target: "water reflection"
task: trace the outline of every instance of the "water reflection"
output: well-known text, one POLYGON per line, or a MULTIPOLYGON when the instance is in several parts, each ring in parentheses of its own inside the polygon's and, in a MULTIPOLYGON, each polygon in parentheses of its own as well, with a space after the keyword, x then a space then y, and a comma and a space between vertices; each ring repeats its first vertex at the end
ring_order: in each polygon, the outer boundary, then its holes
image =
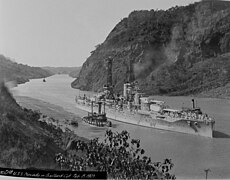
POLYGON ((230 138, 230 135, 227 134, 219 131, 213 131, 213 138, 230 138))

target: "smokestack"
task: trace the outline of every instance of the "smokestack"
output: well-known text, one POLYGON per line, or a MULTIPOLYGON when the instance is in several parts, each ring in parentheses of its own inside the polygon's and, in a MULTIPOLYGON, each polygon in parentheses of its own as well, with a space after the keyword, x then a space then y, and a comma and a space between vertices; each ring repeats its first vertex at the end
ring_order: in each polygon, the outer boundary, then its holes
POLYGON ((105 61, 107 72, 107 83, 105 87, 104 85, 104 89, 106 93, 106 99, 114 99, 113 91, 112 78, 112 63, 113 59, 110 57, 112 56, 108 57, 109 58, 105 59, 105 61))
POLYGON ((93 116, 93 101, 91 101, 91 112, 93 116))
POLYGON ((102 102, 98 102, 98 114, 101 114, 101 108, 102 102))
POLYGON ((192 99, 192 104, 193 110, 195 107, 195 101, 196 100, 192 99))
POLYGON ((124 98, 127 98, 127 83, 125 83, 124 85, 123 92, 124 90, 123 94, 124 98))
POLYGON ((129 67, 128 72, 128 82, 130 82, 130 83, 134 81, 135 79, 134 74, 133 67, 130 55, 129 57, 129 64, 128 69, 129 67))
POLYGON ((135 104, 136 105, 140 105, 140 94, 138 93, 135 94, 135 100, 134 98, 135 104))

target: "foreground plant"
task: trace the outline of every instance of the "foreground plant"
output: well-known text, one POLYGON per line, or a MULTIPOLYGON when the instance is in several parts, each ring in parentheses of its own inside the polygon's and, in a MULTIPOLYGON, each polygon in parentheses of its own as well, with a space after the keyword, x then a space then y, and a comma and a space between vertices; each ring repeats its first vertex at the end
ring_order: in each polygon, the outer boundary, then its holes
POLYGON ((129 133, 127 131, 123 131, 120 133, 115 133, 110 130, 106 130, 104 142, 99 142, 98 137, 88 142, 86 142, 79 140, 72 142, 70 149, 64 154, 60 154, 60 153, 56 155, 56 161, 62 169, 77 171, 87 170, 106 171, 108 175, 108 178, 129 179, 175 179, 175 175, 170 174, 173 164, 170 159, 166 159, 162 162, 152 162, 150 158, 144 155, 145 153, 144 149, 141 148, 140 144, 140 140, 136 139, 130 139, 129 133))

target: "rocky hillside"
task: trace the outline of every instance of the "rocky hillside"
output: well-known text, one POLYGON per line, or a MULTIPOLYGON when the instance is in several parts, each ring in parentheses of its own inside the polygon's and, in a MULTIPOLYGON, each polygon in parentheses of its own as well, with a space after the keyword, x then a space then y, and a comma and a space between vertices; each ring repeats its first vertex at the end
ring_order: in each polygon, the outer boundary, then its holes
POLYGON ((67 74, 72 77, 75 78, 77 78, 79 73, 81 69, 81 67, 50 67, 46 66, 48 67, 43 67, 41 68, 49 71, 53 73, 54 74, 67 74))
POLYGON ((3 82, 0 82, 0 167, 15 168, 24 169, 28 168, 47 169, 59 170, 60 169, 55 160, 55 155, 58 153, 62 153, 65 151, 66 147, 70 140, 76 137, 76 136, 68 132, 64 132, 59 128, 55 126, 38 120, 42 117, 40 113, 24 108, 20 107, 16 102, 5 86, 3 82))
POLYGON ((51 138, 48 137, 48 131, 42 130, 42 129, 37 120, 39 117, 39 115, 30 111, 26 111, 21 108, 12 97, 9 93, 6 87, 1 82, 0 87, 0 167, 23 168, 35 167, 46 168, 54 168, 54 161, 55 153, 62 152, 54 143, 51 138))
POLYGON ((0 55, 0 79, 4 79, 7 81, 16 81, 18 84, 27 82, 30 79, 42 78, 47 77, 53 75, 50 71, 44 70, 38 67, 31 67, 27 65, 19 64, 10 60, 2 55, 0 55))
POLYGON ((208 91, 225 86, 230 80, 230 1, 205 0, 183 7, 174 7, 167 10, 133 11, 128 17, 121 20, 109 34, 105 41, 97 46, 83 65, 78 78, 72 83, 72 87, 87 90, 99 91, 106 82, 105 71, 105 59, 112 55, 113 59, 113 83, 117 92, 122 91, 123 83, 127 81, 130 73, 139 83, 141 90, 149 94, 188 95, 208 91), (131 63, 132 71, 128 70, 131 63))

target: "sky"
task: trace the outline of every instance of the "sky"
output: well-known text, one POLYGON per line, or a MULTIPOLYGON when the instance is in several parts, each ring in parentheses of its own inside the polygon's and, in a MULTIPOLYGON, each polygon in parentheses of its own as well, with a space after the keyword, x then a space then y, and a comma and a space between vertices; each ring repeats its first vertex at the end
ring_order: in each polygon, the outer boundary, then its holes
POLYGON ((137 10, 166 9, 177 5, 182 6, 192 3, 199 0, 0 0, 0 53, 7 57, 9 57, 19 63, 26 64, 32 66, 50 66, 57 67, 64 66, 66 67, 81 66, 90 54, 90 52, 94 50, 96 45, 103 43, 110 31, 114 28, 116 24, 129 15, 132 11, 137 10))

